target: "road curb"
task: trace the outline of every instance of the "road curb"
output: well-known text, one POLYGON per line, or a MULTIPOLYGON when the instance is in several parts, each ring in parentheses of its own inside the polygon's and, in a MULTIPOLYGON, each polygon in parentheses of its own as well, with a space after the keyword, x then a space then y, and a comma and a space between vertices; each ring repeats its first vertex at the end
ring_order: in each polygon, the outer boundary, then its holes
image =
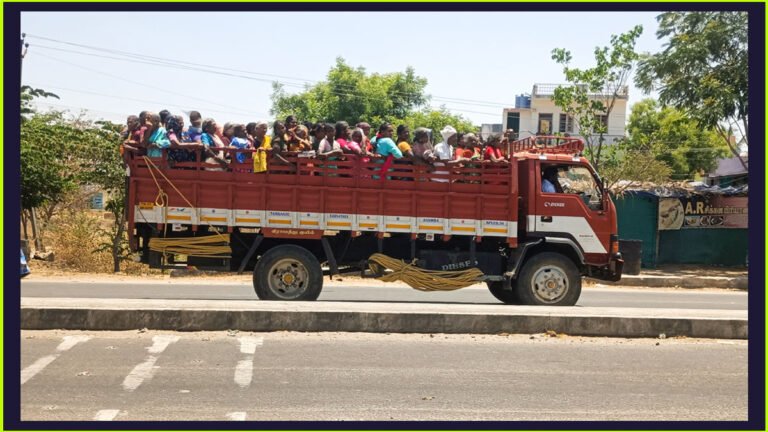
POLYGON ((632 286, 661 288, 718 288, 731 289, 748 290, 748 277, 742 276, 730 278, 720 277, 674 277, 652 276, 623 276, 621 280, 617 282, 600 281, 601 284, 620 286, 632 286))
POLYGON ((360 304, 309 303, 297 310, 294 303, 272 302, 267 303, 245 302, 206 302, 191 306, 167 307, 156 301, 133 302, 140 307, 114 307, 102 302, 102 307, 92 307, 56 305, 21 305, 21 328, 28 330, 64 329, 69 330, 127 330, 142 329, 184 331, 217 331, 234 329, 242 331, 355 332, 394 333, 445 333, 490 334, 503 333, 534 334, 550 331, 577 336, 640 337, 679 336, 700 338, 747 339, 747 312, 721 311, 697 311, 701 316, 669 310, 665 313, 650 313, 646 310, 626 308, 568 308, 493 306, 471 310, 455 305, 430 308, 431 305, 411 304, 394 311, 379 310, 392 304, 369 304, 361 310, 348 310, 360 304), (599 309, 611 310, 602 314, 599 309), (418 311, 413 306, 426 310, 418 311))

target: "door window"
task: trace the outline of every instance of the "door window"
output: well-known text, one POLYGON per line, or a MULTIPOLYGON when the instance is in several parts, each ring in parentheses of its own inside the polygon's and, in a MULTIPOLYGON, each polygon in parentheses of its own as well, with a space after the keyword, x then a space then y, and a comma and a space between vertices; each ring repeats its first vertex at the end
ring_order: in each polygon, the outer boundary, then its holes
MULTIPOLYGON (((545 167, 543 171, 543 177, 549 176, 552 171, 557 170, 557 176, 553 178, 555 182, 556 193, 579 195, 587 207, 593 210, 603 210, 603 199, 601 190, 597 181, 590 170, 583 166, 568 165, 553 166, 545 167)), ((544 178, 542 178, 542 183, 544 182, 544 178)))

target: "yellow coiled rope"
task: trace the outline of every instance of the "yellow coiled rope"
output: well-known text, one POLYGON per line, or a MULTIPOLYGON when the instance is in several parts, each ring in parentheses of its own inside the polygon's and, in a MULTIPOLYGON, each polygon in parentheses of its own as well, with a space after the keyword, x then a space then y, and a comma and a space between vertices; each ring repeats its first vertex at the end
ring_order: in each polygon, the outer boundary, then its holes
MULTIPOLYGON (((208 222, 208 226, 212 228, 214 235, 199 237, 169 238, 151 238, 148 248, 153 251, 160 252, 165 256, 169 254, 176 254, 208 258, 231 258, 230 238, 229 234, 223 234, 208 222)), ((182 192, 165 175, 154 163, 149 157, 145 156, 143 158, 158 189, 158 193, 155 200, 155 205, 163 209, 164 221, 167 215, 168 195, 161 186, 155 174, 156 171, 186 203, 194 211, 194 207, 182 192)), ((167 231, 168 224, 164 224, 167 231)))
POLYGON ((377 253, 368 258, 369 266, 373 272, 378 272, 377 265, 394 271, 377 279, 387 282, 402 281, 415 289, 423 291, 451 291, 473 285, 481 281, 483 272, 476 268, 472 268, 459 271, 437 271, 421 269, 412 264, 377 253))
POLYGON ((148 249, 165 254, 178 254, 198 257, 219 258, 229 258, 231 251, 229 244, 229 234, 221 234, 218 236, 213 235, 201 237, 171 238, 151 238, 148 249))

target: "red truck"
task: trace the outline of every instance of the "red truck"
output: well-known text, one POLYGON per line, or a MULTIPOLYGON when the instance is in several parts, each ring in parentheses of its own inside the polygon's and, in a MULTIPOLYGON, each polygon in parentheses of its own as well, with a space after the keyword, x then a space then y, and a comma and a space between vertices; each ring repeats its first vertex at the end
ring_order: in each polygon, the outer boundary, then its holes
MULTIPOLYGON (((129 238, 132 251, 140 253, 141 260, 156 269, 192 265, 200 269, 241 272, 252 269, 256 296, 266 300, 316 300, 321 293, 324 275, 366 271, 371 254, 382 253, 428 270, 459 271, 470 268, 480 269, 491 293, 503 303, 534 305, 574 305, 580 297, 582 276, 614 281, 621 278, 623 262, 618 246, 616 210, 596 172, 580 153, 584 145, 578 138, 538 137, 511 142, 511 163, 473 162, 436 169, 428 165, 350 156, 343 160, 323 160, 296 155, 287 157, 290 166, 271 160, 267 172, 253 173, 250 159, 240 164, 233 155, 229 170, 203 163, 199 151, 196 162, 169 164, 165 156, 152 159, 131 154, 128 159, 130 171, 128 190, 129 238), (542 192, 543 172, 557 173, 556 192, 542 192), (196 241, 217 245, 218 249, 202 248, 196 241)), ((254 150, 226 150, 233 153, 254 150)))

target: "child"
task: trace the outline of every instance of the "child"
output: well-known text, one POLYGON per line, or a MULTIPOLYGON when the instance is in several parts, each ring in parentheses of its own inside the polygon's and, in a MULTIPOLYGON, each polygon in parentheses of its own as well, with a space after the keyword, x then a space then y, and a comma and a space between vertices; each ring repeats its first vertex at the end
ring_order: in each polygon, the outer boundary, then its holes
POLYGON ((197 111, 191 111, 189 114, 190 124, 191 124, 186 133, 187 135, 184 140, 190 142, 200 142, 203 132, 202 127, 202 119, 201 114, 197 111))
MULTIPOLYGON (((229 147, 239 149, 250 149, 251 147, 247 137, 246 129, 244 125, 240 124, 235 124, 232 128, 232 136, 229 147)), ((243 152, 237 152, 235 156, 238 163, 245 163, 246 159, 247 153, 243 152)))

